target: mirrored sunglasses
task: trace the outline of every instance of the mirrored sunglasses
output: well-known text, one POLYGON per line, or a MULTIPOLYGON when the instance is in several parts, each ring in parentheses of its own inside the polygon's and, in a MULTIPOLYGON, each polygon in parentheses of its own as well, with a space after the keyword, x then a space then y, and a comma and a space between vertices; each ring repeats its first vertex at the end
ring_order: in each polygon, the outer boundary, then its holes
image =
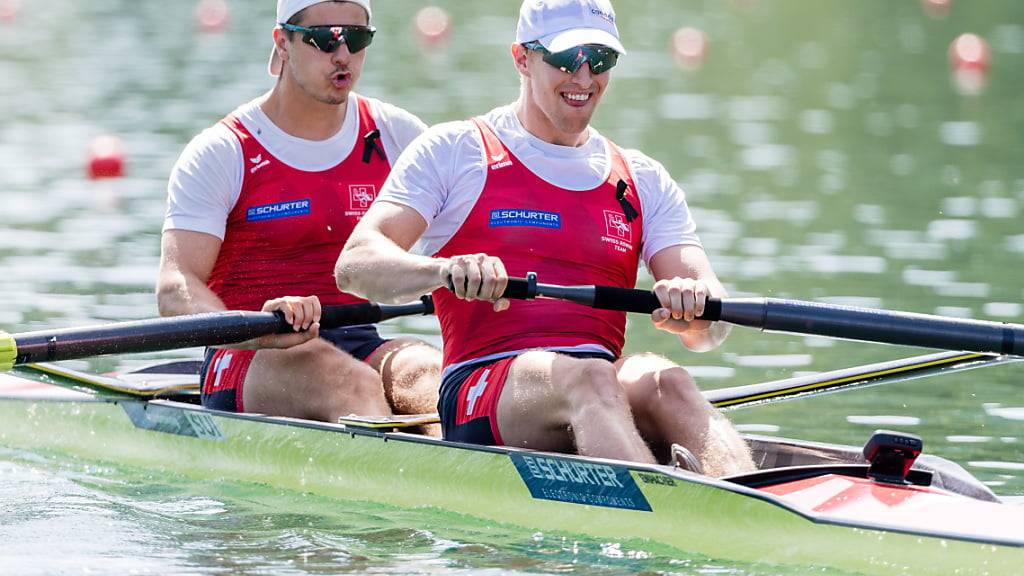
POLYGON ((544 62, 567 73, 573 74, 585 63, 589 64, 591 72, 595 74, 602 74, 615 66, 619 56, 618 52, 609 47, 598 45, 581 45, 563 51, 551 52, 538 42, 529 42, 522 44, 525 48, 542 52, 542 58, 544 62))
POLYGON ((326 53, 334 53, 343 43, 348 47, 348 51, 352 54, 358 53, 370 45, 376 30, 374 26, 348 25, 328 25, 305 27, 284 23, 280 25, 282 29, 301 33, 303 42, 312 46, 326 53))

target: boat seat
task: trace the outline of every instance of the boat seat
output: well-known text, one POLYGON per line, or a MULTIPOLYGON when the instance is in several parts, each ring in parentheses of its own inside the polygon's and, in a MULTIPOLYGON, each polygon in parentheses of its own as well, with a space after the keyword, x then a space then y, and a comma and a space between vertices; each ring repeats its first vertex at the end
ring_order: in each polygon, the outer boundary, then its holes
POLYGON ((339 418, 338 423, 350 428, 354 428, 378 431, 405 431, 425 425, 440 423, 440 419, 437 413, 424 413, 426 414, 381 416, 361 416, 353 414, 339 418))

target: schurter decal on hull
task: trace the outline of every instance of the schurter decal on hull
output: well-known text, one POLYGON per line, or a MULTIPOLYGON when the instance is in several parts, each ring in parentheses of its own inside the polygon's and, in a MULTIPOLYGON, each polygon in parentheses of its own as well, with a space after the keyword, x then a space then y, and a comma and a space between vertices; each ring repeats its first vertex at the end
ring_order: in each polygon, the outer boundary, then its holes
POLYGON ((509 456, 534 498, 579 504, 644 511, 652 511, 649 503, 635 482, 627 468, 563 458, 525 454, 513 452, 509 456))

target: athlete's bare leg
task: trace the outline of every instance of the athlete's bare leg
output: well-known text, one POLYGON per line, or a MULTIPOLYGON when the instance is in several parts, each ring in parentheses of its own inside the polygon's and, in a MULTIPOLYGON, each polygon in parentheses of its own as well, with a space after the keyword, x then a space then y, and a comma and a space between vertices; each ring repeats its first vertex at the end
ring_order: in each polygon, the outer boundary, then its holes
POLYGON ((580 359, 545 351, 530 351, 521 355, 513 362, 497 405, 498 427, 505 445, 560 452, 577 452, 583 455, 653 463, 654 457, 635 427, 625 391, 618 382, 614 365, 602 359, 580 359))
POLYGON ((640 354, 617 361, 619 380, 627 391, 631 407, 641 434, 662 461, 667 460, 670 443, 677 443, 689 449, 700 461, 706 475, 718 477, 750 471, 755 468, 746 444, 734 428, 703 396, 690 376, 684 369, 664 358, 653 354, 640 354))
POLYGON ((296 346, 282 350, 266 349, 257 351, 246 375, 243 391, 243 402, 245 411, 334 422, 340 417, 351 414, 368 415, 388 415, 392 413, 386 400, 380 378, 376 371, 365 363, 338 349, 326 340, 318 338, 296 346))
MULTIPOLYGON (((380 374, 386 399, 396 414, 420 414, 436 412, 439 392, 441 355, 439 350, 419 340, 412 338, 398 338, 381 345, 367 360, 368 364, 380 374)), ((440 437, 442 428, 438 424, 422 427, 421 431, 426 434, 440 437)))

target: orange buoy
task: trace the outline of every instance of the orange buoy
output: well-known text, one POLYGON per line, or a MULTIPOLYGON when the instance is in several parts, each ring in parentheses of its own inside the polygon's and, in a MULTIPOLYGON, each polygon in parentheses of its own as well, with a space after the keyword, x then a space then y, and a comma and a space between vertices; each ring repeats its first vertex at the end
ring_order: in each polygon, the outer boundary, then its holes
POLYGON ((679 66, 685 70, 696 70, 702 66, 708 52, 708 41, 703 31, 690 27, 680 27, 673 35, 670 42, 670 51, 679 66))
POLYGON ((123 144, 118 137, 111 135, 102 135, 95 138, 90 142, 88 150, 88 173, 90 178, 94 179, 123 177, 124 173, 125 160, 123 144))
POLYGON ((227 4, 225 0, 200 0, 196 7, 194 14, 195 25, 198 30, 205 33, 215 33, 223 31, 228 23, 230 14, 227 4))
POLYGON ((964 33, 957 37, 950 45, 948 55, 951 67, 955 70, 974 70, 985 72, 989 69, 991 53, 987 42, 981 37, 972 33, 964 33))
POLYGON ((437 6, 427 6, 418 11, 414 19, 413 28, 417 39, 421 45, 430 48, 440 47, 447 43, 451 35, 452 27, 451 20, 448 13, 443 9, 437 6))

